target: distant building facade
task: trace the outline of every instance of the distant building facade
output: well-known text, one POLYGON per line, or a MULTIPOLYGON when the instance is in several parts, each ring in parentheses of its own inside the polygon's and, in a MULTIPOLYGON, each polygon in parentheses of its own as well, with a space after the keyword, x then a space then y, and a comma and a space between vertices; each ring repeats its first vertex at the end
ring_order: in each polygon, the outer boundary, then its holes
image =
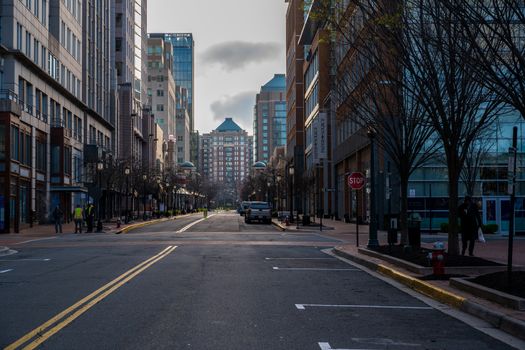
POLYGON ((260 91, 256 96, 256 103, 254 109, 254 126, 255 157, 256 161, 261 161, 268 162, 275 148, 286 145, 286 79, 284 74, 276 74, 271 80, 261 87, 260 91))
POLYGON ((224 191, 230 193, 234 201, 238 198, 237 194, 243 180, 249 175, 251 167, 253 163, 253 138, 230 118, 226 118, 222 124, 210 133, 204 134, 200 137, 200 172, 202 176, 212 182, 224 187, 224 191))

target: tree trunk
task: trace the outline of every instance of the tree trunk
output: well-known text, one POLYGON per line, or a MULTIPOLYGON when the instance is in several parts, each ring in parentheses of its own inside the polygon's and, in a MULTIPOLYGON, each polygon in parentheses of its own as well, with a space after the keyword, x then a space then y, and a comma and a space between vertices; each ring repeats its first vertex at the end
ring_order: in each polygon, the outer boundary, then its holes
POLYGON ((408 177, 402 176, 400 178, 401 196, 401 200, 400 223, 401 236, 400 245, 408 245, 408 228, 407 224, 408 214, 408 177))
POLYGON ((459 176, 458 172, 455 166, 450 164, 449 167, 449 203, 448 244, 448 253, 451 255, 459 255, 458 227, 458 197, 459 185, 458 187, 459 176))

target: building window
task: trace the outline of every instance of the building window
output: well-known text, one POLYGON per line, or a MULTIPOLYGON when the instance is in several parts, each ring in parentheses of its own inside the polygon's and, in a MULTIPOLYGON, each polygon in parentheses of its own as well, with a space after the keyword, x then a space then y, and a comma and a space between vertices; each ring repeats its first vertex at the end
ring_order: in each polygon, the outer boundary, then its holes
POLYGON ((15 126, 11 126, 11 140, 10 144, 11 154, 11 159, 16 160, 14 161, 19 161, 19 152, 20 148, 19 137, 19 128, 15 126))
POLYGON ((164 111, 164 105, 162 104, 158 104, 157 107, 157 111, 164 111))
POLYGON ((0 124, 0 161, 4 161, 6 158, 6 134, 5 132, 6 126, 2 124, 0 124))
POLYGON ((31 35, 26 29, 26 56, 30 58, 31 56, 31 35))

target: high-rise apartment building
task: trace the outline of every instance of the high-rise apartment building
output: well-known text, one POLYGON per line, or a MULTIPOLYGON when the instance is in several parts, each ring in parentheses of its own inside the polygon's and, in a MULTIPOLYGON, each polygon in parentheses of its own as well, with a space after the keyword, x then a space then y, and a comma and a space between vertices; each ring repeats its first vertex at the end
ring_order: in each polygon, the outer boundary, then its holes
POLYGON ((142 145, 145 140, 142 130, 143 120, 143 108, 147 103, 146 83, 147 75, 147 58, 146 54, 147 42, 147 0, 133 0, 129 1, 115 0, 115 50, 116 54, 115 61, 118 85, 119 114, 118 129, 118 158, 126 159, 130 162, 140 162, 142 158, 142 145))
MULTIPOLYGON (((288 162, 287 171, 288 173, 291 166, 294 170, 293 180, 296 185, 301 181, 301 177, 304 171, 304 86, 303 79, 304 47, 298 43, 304 22, 304 0, 285 0, 288 5, 286 16, 286 82, 287 122, 287 148, 286 155, 288 162)), ((302 213, 303 203, 300 193, 295 193, 289 195, 290 202, 288 207, 302 213)))
POLYGON ((172 73, 172 62, 173 60, 171 43, 165 41, 161 38, 148 38, 147 56, 148 60, 147 65, 147 79, 146 84, 147 88, 148 104, 150 106, 156 122, 162 129, 165 141, 176 135, 176 87, 174 77, 172 73))
POLYGON ((189 127, 190 133, 188 137, 189 147, 189 155, 184 161, 190 160, 195 164, 199 164, 198 159, 198 133, 195 132, 194 99, 194 48, 195 44, 192 33, 151 33, 150 38, 162 38, 172 44, 173 50, 173 67, 172 71, 177 85, 185 89, 187 96, 186 104, 187 106, 187 113, 189 117, 189 127))
POLYGON ((271 80, 261 87, 260 91, 256 96, 256 103, 254 109, 254 129, 255 157, 256 161, 263 161, 268 162, 275 148, 286 145, 286 93, 286 79, 284 74, 276 74, 271 80))
POLYGON ((1 3, 0 18, 0 232, 16 232, 29 225, 47 221, 52 208, 59 205, 68 219, 74 204, 89 200, 88 184, 93 182, 93 178, 86 169, 90 162, 98 162, 99 151, 95 159, 86 159, 85 147, 88 143, 111 149, 113 126, 111 118, 113 110, 105 108, 103 101, 110 101, 110 81, 102 79, 100 75, 110 76, 108 65, 102 63, 111 61, 108 34, 111 23, 109 16, 102 16, 95 21, 96 15, 110 11, 108 2, 97 3, 97 7, 89 15, 83 10, 92 3, 88 1, 33 0, 27 1, 6 0, 1 3), (83 57, 95 53, 83 47, 89 43, 97 46, 97 56, 83 57), (100 33, 93 44, 93 37, 85 34, 91 29, 98 29, 100 33), (88 99, 86 89, 93 93, 93 100, 88 99), (84 66, 97 63, 97 68, 84 66))
POLYGON ((191 135, 190 128, 190 119, 188 105, 188 91, 183 87, 178 85, 176 88, 176 128, 174 140, 175 142, 175 157, 177 165, 188 161, 190 158, 190 139, 191 135))
POLYGON ((204 134, 200 137, 200 173, 205 178, 221 187, 221 191, 229 196, 226 201, 234 201, 238 198, 237 194, 241 185, 243 180, 249 175, 251 167, 253 163, 253 137, 251 136, 230 118, 226 118, 222 124, 210 133, 204 134))
POLYGON ((331 39, 329 30, 312 13, 311 9, 315 3, 311 3, 306 13, 305 22, 298 44, 303 46, 305 51, 305 59, 303 65, 304 89, 304 103, 305 137, 304 141, 305 155, 305 177, 310 184, 304 188, 305 213, 312 215, 321 213, 331 216, 334 205, 332 191, 324 191, 333 188, 332 140, 332 119, 336 119, 331 107, 331 84, 333 80, 332 71, 331 39))

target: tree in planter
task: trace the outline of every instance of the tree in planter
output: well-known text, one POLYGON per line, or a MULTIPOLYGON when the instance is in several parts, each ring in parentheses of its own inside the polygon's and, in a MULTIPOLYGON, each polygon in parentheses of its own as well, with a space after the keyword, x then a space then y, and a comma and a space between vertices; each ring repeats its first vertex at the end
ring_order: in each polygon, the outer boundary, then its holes
POLYGON ((405 0, 406 10, 402 12, 401 45, 402 62, 405 73, 411 77, 412 84, 408 88, 416 91, 425 111, 428 115, 435 131, 442 144, 448 169, 449 209, 449 237, 448 241, 449 253, 454 255, 459 253, 457 208, 459 200, 459 181, 464 164, 474 141, 482 135, 490 127, 501 111, 503 106, 497 95, 480 83, 482 78, 478 70, 473 68, 470 61, 476 54, 476 48, 467 39, 457 13, 451 10, 449 6, 451 0, 405 0))
POLYGON ((352 125, 365 143, 367 131, 371 130, 377 135, 375 139, 381 150, 386 153, 396 171, 400 189, 401 208, 400 213, 401 244, 406 244, 408 240, 408 181, 414 171, 436 156, 439 147, 438 138, 432 137, 434 132, 430 119, 421 102, 421 93, 416 89, 406 87, 413 84, 411 77, 403 74, 404 68, 402 63, 392 58, 399 57, 401 26, 400 10, 393 2, 359 1, 338 1, 326 0, 313 3, 310 14, 318 21, 322 22, 329 33, 336 54, 338 77, 333 90, 338 116, 350 115, 352 125), (346 15, 353 12, 353 18, 346 15))

